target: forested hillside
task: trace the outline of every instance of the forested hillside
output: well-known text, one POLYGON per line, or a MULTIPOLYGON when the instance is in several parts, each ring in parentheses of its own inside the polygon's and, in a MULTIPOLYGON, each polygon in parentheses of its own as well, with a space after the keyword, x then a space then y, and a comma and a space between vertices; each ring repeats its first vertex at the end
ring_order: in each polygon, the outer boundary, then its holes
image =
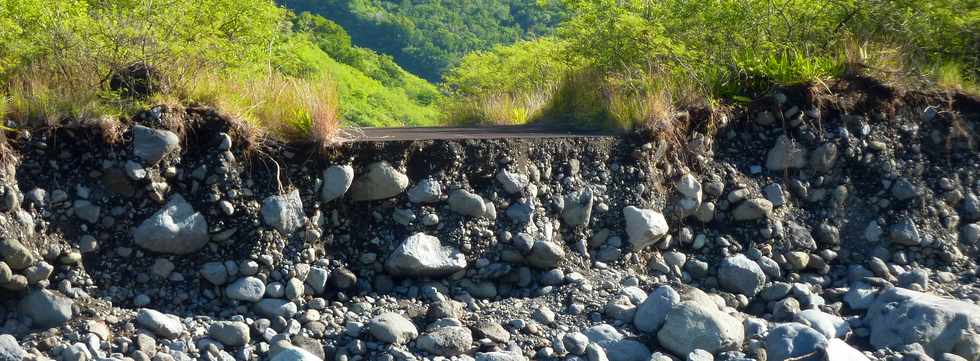
POLYGON ((439 81, 443 72, 449 67, 456 64, 462 56, 472 51, 489 49, 499 44, 506 44, 547 34, 564 18, 565 13, 561 1, 495 0, 472 1, 466 0, 281 0, 287 7, 300 11, 309 11, 323 16, 340 24, 350 33, 355 44, 393 56, 402 67, 431 81, 439 81))

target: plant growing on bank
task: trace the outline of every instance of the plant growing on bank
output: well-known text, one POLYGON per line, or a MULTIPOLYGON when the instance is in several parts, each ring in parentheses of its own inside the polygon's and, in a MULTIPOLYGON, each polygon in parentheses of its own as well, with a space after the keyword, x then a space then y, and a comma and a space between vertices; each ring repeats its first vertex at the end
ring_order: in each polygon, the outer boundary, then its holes
POLYGON ((55 127, 87 119, 124 118, 156 103, 195 103, 218 106, 272 135, 292 138, 303 137, 323 138, 344 123, 351 125, 431 124, 436 118, 434 104, 440 96, 437 88, 399 68, 390 58, 350 45, 346 32, 330 21, 311 14, 295 15, 270 0, 176 0, 164 2, 148 0, 114 1, 72 0, 11 0, 0 3, 0 91, 8 94, 7 116, 18 127, 55 127), (153 71, 155 94, 135 95, 114 85, 114 76, 138 63, 153 71))
POLYGON ((542 88, 555 89, 539 118, 569 122, 576 126, 613 126, 627 128, 672 115, 659 109, 705 106, 759 95, 774 86, 822 81, 857 69, 899 84, 916 81, 915 73, 931 78, 932 83, 946 88, 975 89, 974 80, 980 72, 980 31, 980 9, 969 1, 898 1, 834 2, 795 0, 777 3, 763 0, 736 1, 722 0, 695 2, 676 0, 659 1, 629 0, 564 0, 564 7, 572 12, 570 19, 559 25, 556 36, 536 40, 535 48, 554 49, 550 52, 532 52, 533 48, 521 43, 469 55, 448 73, 444 88, 457 90, 457 103, 506 95, 516 98, 542 88), (486 69, 492 67, 521 70, 512 82, 486 69), (537 63, 561 65, 537 67, 524 64, 530 56, 537 63))

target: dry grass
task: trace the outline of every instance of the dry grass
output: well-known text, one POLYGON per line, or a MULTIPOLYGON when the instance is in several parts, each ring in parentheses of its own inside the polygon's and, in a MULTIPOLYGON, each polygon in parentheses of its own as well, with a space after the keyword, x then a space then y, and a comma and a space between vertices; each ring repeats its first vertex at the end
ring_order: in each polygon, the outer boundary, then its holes
POLYGON ((188 83, 188 87, 178 96, 181 102, 213 106, 228 114, 232 118, 239 119, 243 123, 238 128, 242 136, 255 139, 268 135, 272 135, 290 139, 299 139, 306 138, 326 147, 340 141, 341 124, 338 97, 335 84, 328 79, 310 81, 273 75, 252 79, 230 76, 218 76, 213 73, 204 73, 188 83))
POLYGON ((540 118, 554 92, 554 89, 543 89, 532 92, 515 94, 508 93, 496 94, 457 101, 445 106, 447 123, 463 125, 521 125, 529 123, 540 118))

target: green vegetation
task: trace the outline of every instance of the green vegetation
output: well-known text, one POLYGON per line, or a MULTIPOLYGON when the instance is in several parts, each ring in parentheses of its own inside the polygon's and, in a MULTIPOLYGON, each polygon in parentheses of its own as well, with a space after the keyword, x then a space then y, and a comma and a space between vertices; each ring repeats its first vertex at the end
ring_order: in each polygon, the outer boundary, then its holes
POLYGON ((152 104, 212 104, 264 131, 291 137, 312 136, 325 142, 342 126, 384 126, 456 124, 520 124, 537 121, 559 122, 570 127, 650 127, 674 130, 676 109, 711 106, 761 95, 774 86, 817 82, 856 71, 907 87, 926 85, 978 93, 980 73, 980 5, 974 0, 790 0, 776 3, 768 0, 651 1, 643 0, 439 0, 283 0, 299 14, 266 0, 7 0, 0 2, 0 117, 9 121, 0 132, 22 127, 50 127, 73 121, 86 122, 125 117, 152 104), (135 79, 153 94, 114 86, 125 68, 145 76, 135 79), (437 86, 424 79, 442 80, 437 86))
POLYGON ((660 122, 674 107, 709 106, 725 101, 759 95, 774 86, 813 82, 861 69, 887 81, 909 83, 922 74, 941 86, 973 89, 980 70, 980 8, 974 0, 835 1, 795 0, 776 3, 767 0, 657 1, 629 0, 564 0, 564 5, 573 15, 559 26, 554 36, 533 41, 499 46, 490 51, 471 54, 449 71, 443 88, 455 95, 449 118, 466 123, 508 123, 499 114, 524 113, 527 108, 541 119, 567 121, 576 126, 630 126, 660 122), (485 109, 486 99, 533 99, 533 101, 496 102, 514 109, 485 109), (518 72, 503 71, 499 74, 487 69, 524 69, 518 72))
POLYGON ((348 30, 356 44, 390 55, 404 68, 431 81, 438 81, 444 71, 469 52, 489 49, 498 44, 507 44, 549 33, 565 17, 565 12, 558 1, 516 0, 280 0, 283 4, 298 11, 309 11, 333 20, 348 30))
POLYGON ((442 97, 435 86, 401 69, 390 57, 351 45, 347 33, 337 25, 316 15, 304 14, 296 15, 268 0, 175 0, 164 2, 145 0, 106 1, 88 0, 8 0, 0 3, 0 93, 8 119, 16 119, 16 127, 56 126, 66 121, 83 121, 111 116, 126 116, 149 105, 159 103, 201 103, 219 106, 225 111, 273 133, 291 136, 339 128, 340 123, 351 125, 431 125, 439 119, 435 104, 442 97), (128 96, 125 91, 111 86, 112 75, 135 64, 143 64, 156 92, 150 97, 128 96))

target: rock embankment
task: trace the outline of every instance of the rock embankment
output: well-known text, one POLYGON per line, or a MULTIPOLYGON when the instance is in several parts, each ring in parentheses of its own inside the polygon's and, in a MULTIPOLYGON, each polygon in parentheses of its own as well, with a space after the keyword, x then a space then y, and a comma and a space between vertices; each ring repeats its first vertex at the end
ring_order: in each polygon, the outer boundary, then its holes
POLYGON ((140 116, 119 142, 105 143, 95 129, 64 129, 18 137, 13 145, 22 161, 0 176, 0 360, 476 360, 480 361, 553 360, 588 361, 980 360, 980 289, 976 281, 980 217, 980 154, 975 147, 979 121, 976 103, 951 103, 933 95, 887 95, 837 86, 833 97, 791 90, 775 93, 676 144, 654 137, 352 143, 324 154, 300 144, 270 144, 257 153, 212 111, 157 108, 140 116), (160 117, 183 117, 190 128, 179 134, 164 127, 160 117))

